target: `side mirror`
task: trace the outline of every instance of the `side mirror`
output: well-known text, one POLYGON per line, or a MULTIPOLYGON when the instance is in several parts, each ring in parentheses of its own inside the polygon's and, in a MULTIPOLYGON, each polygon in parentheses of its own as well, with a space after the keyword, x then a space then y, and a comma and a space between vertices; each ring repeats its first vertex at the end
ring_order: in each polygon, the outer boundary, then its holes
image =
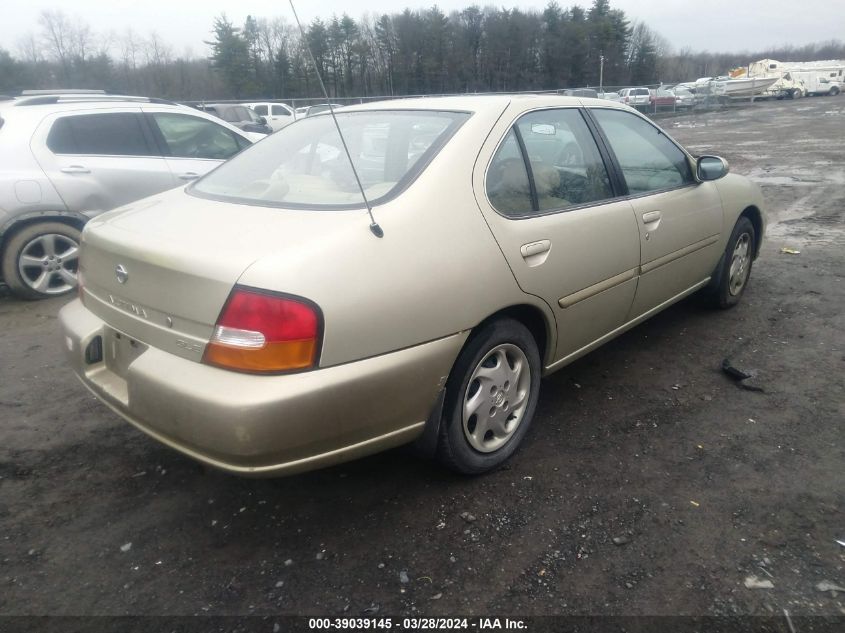
POLYGON ((711 181, 719 179, 725 176, 729 171, 729 163, 724 159, 717 156, 702 156, 697 159, 697 176, 700 181, 711 181))

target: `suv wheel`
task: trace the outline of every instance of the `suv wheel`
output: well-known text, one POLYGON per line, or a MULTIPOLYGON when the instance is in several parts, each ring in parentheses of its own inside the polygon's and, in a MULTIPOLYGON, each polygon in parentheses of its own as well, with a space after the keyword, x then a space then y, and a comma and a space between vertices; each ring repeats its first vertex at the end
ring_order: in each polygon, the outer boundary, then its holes
POLYGON ((0 263, 4 280, 14 294, 23 299, 40 299, 64 294, 73 290, 77 284, 78 257, 81 232, 76 228, 60 222, 47 222, 27 226, 12 236, 6 245, 0 263))

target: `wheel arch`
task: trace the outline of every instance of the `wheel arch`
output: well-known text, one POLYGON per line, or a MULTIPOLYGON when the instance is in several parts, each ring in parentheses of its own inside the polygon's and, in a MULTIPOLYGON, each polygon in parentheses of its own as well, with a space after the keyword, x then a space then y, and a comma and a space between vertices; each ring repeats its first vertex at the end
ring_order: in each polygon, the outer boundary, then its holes
POLYGON ((750 205, 743 210, 739 217, 746 217, 750 220, 755 231, 756 239, 754 257, 755 260, 760 252, 762 242, 764 227, 761 211, 754 205, 750 205))
MULTIPOLYGON (((510 318, 519 322, 529 330, 537 345, 541 361, 544 367, 550 362, 550 355, 554 352, 556 341, 553 317, 551 313, 547 314, 541 307, 528 303, 519 303, 498 310, 481 321, 473 329, 473 333, 480 331, 484 326, 493 321, 502 318, 510 318)), ((471 334, 467 341, 473 338, 471 334)))
MULTIPOLYGON (((541 360, 541 369, 549 364, 556 345, 554 318, 550 310, 546 311, 540 306, 527 303, 517 303, 498 310, 481 320, 472 328, 461 349, 461 353, 485 326, 499 318, 511 318, 525 326, 536 342, 541 360)), ((413 445, 417 454, 427 457, 433 457, 437 450, 439 439, 446 393, 445 387, 440 392, 427 420, 423 433, 413 445)), ((456 356, 455 363, 460 355, 456 356)), ((454 367, 450 368, 450 374, 454 367)))
POLYGON ((15 216, 0 227, 0 256, 1 256, 9 240, 17 233, 29 226, 43 222, 60 222, 68 225, 81 231, 85 224, 89 218, 81 214, 65 211, 40 211, 15 216))

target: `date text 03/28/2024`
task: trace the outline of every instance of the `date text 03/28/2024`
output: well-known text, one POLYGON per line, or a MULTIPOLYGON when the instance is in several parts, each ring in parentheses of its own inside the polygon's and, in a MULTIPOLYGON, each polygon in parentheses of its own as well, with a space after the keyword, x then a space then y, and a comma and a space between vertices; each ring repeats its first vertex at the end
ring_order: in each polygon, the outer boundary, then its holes
POLYGON ((394 629, 407 631, 419 630, 524 630, 528 627, 523 620, 507 618, 404 618, 400 620, 389 618, 368 618, 310 618, 308 622, 309 629, 314 630, 390 630, 394 629))

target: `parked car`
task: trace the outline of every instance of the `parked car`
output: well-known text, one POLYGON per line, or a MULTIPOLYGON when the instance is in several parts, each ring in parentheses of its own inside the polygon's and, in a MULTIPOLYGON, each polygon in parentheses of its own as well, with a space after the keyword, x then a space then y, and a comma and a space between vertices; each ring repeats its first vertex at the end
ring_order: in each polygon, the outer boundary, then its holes
POLYGON ((692 108, 695 104, 695 95, 690 90, 677 86, 670 91, 675 97, 675 108, 692 108))
POLYGON ((565 89, 560 92, 561 95, 568 96, 590 98, 598 98, 598 93, 595 89, 587 88, 580 88, 576 89, 565 89))
POLYGON ((649 92, 649 103, 650 109, 667 108, 673 109, 676 105, 676 97, 671 91, 664 89, 651 89, 649 92))
MULTIPOLYGON (((302 118, 329 111, 330 107, 328 103, 324 103, 322 104, 318 104, 297 108, 295 111, 296 118, 302 118)), ((332 103, 331 108, 336 111, 338 109, 344 107, 340 104, 332 103)))
POLYGON ((181 185, 200 176, 251 144, 249 135, 209 115, 190 108, 155 99, 98 94, 32 95, 0 102, 0 278, 21 298, 35 299, 67 293, 76 286, 80 232, 89 218, 115 207, 181 185))
POLYGON ((270 102, 263 102, 261 103, 254 103, 244 104, 252 109, 255 113, 264 118, 267 124, 271 127, 274 132, 293 122, 295 118, 293 109, 285 104, 270 102))
POLYGON ((649 105, 650 101, 650 92, 648 88, 642 87, 633 87, 631 88, 625 88, 619 91, 619 101, 634 108, 643 109, 649 105))
POLYGON ((197 106, 197 108, 215 116, 246 132, 265 134, 271 134, 273 129, 264 118, 245 105, 237 104, 213 103, 208 104, 202 103, 197 106))
POLYGON ((281 475, 321 467, 410 442, 460 473, 481 473, 501 465, 524 440, 537 407, 541 379, 695 291, 707 291, 714 305, 728 308, 741 300, 764 232, 763 198, 755 183, 729 172, 725 160, 708 155, 695 159, 648 118, 621 104, 544 95, 498 95, 399 100, 344 108, 336 116, 356 165, 365 152, 368 168, 359 172, 372 220, 330 117, 309 117, 270 136, 186 188, 154 196, 91 220, 83 234, 81 295, 59 313, 65 351, 74 371, 94 394, 131 423, 163 443, 209 465, 244 475, 281 475), (561 160, 572 142, 578 145, 578 160, 561 160))

